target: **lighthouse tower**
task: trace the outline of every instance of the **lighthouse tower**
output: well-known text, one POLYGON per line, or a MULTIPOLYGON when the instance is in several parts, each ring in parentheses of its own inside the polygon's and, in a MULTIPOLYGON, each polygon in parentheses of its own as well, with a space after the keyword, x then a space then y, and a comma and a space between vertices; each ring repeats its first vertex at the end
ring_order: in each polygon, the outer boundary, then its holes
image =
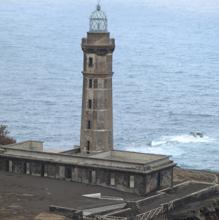
POLYGON ((101 9, 100 5, 98 3, 96 10, 90 15, 90 29, 86 36, 88 37, 82 39, 82 49, 84 54, 83 77, 83 90, 82 105, 81 128, 80 146, 81 152, 87 154, 108 151, 113 149, 113 122, 112 99, 112 56, 115 46, 114 39, 110 39, 110 34, 107 29, 107 18, 105 14, 101 9))

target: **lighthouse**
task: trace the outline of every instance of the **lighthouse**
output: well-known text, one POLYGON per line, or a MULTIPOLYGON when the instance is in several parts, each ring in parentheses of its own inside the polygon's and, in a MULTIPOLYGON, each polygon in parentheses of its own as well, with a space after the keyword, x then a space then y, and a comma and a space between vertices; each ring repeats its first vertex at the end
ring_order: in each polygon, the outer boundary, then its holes
POLYGON ((112 78, 113 74, 112 65, 113 59, 112 59, 115 46, 115 41, 111 38, 107 28, 107 18, 105 14, 101 9, 100 5, 98 4, 95 11, 91 14, 89 24, 90 28, 86 38, 83 38, 81 46, 83 51, 84 58, 83 63, 83 84, 82 107, 81 124, 80 147, 81 153, 89 154, 113 150, 113 113, 112 104, 113 106, 112 97, 112 78))

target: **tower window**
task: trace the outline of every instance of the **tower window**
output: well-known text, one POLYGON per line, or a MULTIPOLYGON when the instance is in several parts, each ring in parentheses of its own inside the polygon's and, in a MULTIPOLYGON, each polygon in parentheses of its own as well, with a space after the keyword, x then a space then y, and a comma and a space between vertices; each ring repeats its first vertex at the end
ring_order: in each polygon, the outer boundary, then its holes
POLYGON ((88 101, 88 108, 91 109, 92 107, 92 100, 90 98, 88 101))
POLYGON ((91 57, 89 57, 89 64, 88 62, 89 67, 93 67, 93 58, 91 57))
POLYGON ((92 121, 88 120, 87 129, 91 129, 91 122, 92 121))
POLYGON ((87 141, 87 144, 86 149, 88 155, 90 152, 90 141, 87 141))
POLYGON ((89 79, 89 88, 92 88, 93 80, 91 79, 89 79))

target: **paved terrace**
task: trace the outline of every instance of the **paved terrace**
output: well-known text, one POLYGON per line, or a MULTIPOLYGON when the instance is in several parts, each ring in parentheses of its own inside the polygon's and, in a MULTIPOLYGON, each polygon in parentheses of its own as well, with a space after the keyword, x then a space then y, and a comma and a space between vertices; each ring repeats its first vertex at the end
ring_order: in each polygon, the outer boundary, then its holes
POLYGON ((102 193, 102 195, 109 196, 120 197, 126 200, 134 200, 142 198, 136 195, 122 192, 98 186, 93 186, 85 184, 73 182, 64 181, 55 179, 44 178, 40 178, 33 176, 29 176, 12 174, 0 171, 0 220, 32 220, 37 215, 42 212, 47 212, 50 205, 54 205, 67 207, 81 209, 79 210, 95 208, 102 206, 107 206, 125 202, 121 201, 115 201, 94 199, 90 198, 82 197, 83 194, 98 193, 102 193))

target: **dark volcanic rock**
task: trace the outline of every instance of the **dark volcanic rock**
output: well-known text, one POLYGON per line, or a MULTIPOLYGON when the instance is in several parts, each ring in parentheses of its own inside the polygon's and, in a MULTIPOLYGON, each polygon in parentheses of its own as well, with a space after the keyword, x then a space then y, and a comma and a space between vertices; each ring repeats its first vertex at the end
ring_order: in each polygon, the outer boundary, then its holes
POLYGON ((211 200, 201 201, 199 203, 191 204, 185 206, 180 208, 180 210, 177 210, 170 214, 168 217, 169 220, 219 220, 219 197, 218 197, 211 200))

